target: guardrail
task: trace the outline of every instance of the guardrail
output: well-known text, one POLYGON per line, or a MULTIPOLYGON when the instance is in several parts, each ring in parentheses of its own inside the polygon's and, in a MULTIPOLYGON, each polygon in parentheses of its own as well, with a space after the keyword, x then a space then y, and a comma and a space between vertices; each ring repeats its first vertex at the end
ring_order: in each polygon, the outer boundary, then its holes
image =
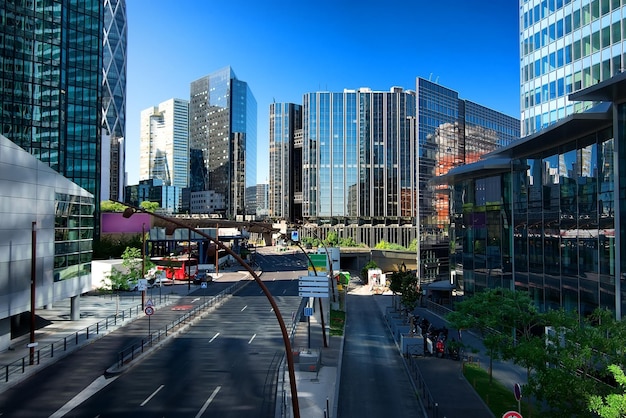
MULTIPOLYGON (((33 364, 30 364, 30 353, 11 363, 2 366, 4 373, 4 380, 7 384, 13 376, 24 374, 29 368, 39 366, 43 360, 77 349, 79 347, 87 341, 98 336, 102 333, 106 333, 111 326, 115 327, 120 323, 132 318, 143 314, 143 308, 140 302, 138 305, 126 309, 122 309, 119 313, 110 315, 99 321, 64 337, 54 342, 37 349, 34 353, 33 364)), ((164 295, 164 297, 167 303, 168 295, 164 295)))
POLYGON ((193 320, 200 316, 206 310, 214 307, 218 305, 231 295, 237 292, 244 286, 253 282, 249 281, 243 280, 234 284, 216 295, 211 297, 206 301, 187 312, 169 324, 166 324, 165 329, 159 329, 122 350, 118 354, 117 367, 120 368, 130 363, 154 344, 160 342, 162 338, 168 337, 172 332, 176 332, 185 325, 189 324, 193 320))

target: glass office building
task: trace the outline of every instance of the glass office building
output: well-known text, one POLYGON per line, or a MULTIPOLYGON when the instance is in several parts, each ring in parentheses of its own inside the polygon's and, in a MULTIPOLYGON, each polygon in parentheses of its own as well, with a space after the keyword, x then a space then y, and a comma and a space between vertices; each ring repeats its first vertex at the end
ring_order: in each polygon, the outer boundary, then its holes
POLYGON ((417 151, 413 127, 416 114, 416 96, 414 92, 395 87, 388 92, 375 92, 368 89, 346 90, 341 93, 324 92, 308 93, 303 96, 302 195, 302 216, 312 222, 353 224, 358 223, 413 223, 417 211, 416 155, 417 151))
POLYGON ((125 0, 104 0, 104 34, 103 57, 103 78, 102 121, 103 129, 110 139, 109 184, 102 184, 103 189, 109 187, 109 197, 123 202, 123 192, 126 180, 125 168, 126 92, 127 40, 127 28, 126 5, 125 0))
POLYGON ((274 103, 270 105, 269 118, 269 130, 270 134, 269 145, 270 149, 269 176, 269 213, 272 218, 294 221, 296 218, 301 219, 302 181, 302 154, 302 105, 290 103, 274 103), (287 199, 287 195, 294 198, 287 199))
POLYGON ((599 103, 587 111, 573 114, 543 130, 513 143, 472 164, 454 169, 441 179, 453 187, 451 208, 454 276, 460 288, 470 295, 486 288, 503 287, 528 291, 538 307, 543 310, 562 308, 587 315, 599 307, 613 311, 617 319, 622 319, 626 305, 626 288, 621 287, 625 277, 626 233, 620 221, 626 218, 626 72, 569 96, 569 100, 599 103))
POLYGON ((520 99, 522 136, 536 133, 566 116, 590 107, 590 103, 569 101, 568 95, 607 79, 623 71, 626 66, 624 38, 626 40, 626 5, 618 0, 520 0, 520 78, 521 82, 520 99))
POLYGON ((436 239, 447 239, 447 226, 449 222, 449 195, 446 187, 430 185, 430 179, 447 173, 452 168, 474 162, 483 155, 506 145, 519 138, 519 120, 470 101, 461 99, 456 91, 450 89, 422 78, 417 78, 416 84, 418 96, 417 119, 417 135, 419 139, 420 183, 420 225, 422 233, 436 239))
POLYGON ((97 197, 100 197, 100 139, 102 72, 103 9, 101 0, 37 1, 19 2, 0 0, 0 84, 1 94, 0 118, 2 134, 67 178, 97 197))
POLYGON ((216 72, 192 82, 190 86, 190 122, 189 127, 191 152, 197 157, 199 149, 202 153, 205 170, 194 169, 189 183, 195 188, 191 191, 211 190, 224 195, 226 199, 226 214, 230 219, 245 213, 245 188, 256 184, 257 103, 247 83, 238 79, 231 67, 226 67, 216 72), (195 190, 202 184, 202 189, 195 190), (197 178, 198 174, 205 178, 197 178))
POLYGON ((189 104, 187 100, 173 98, 161 103, 157 106, 141 111, 140 140, 139 180, 159 180, 166 186, 175 186, 181 188, 188 188, 190 168, 189 135, 189 104))

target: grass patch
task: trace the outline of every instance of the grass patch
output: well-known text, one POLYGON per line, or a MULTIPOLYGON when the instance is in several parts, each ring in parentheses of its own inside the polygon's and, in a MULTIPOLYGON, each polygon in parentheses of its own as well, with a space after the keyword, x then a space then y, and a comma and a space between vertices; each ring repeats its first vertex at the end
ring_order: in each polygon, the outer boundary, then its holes
MULTIPOLYGON (((469 363, 465 363, 464 368, 464 374, 466 378, 496 417, 501 417, 506 411, 518 411, 518 404, 514 396, 513 388, 507 388, 494 379, 489 383, 489 373, 478 365, 469 363)), ((521 408, 521 414, 525 417, 537 416, 529 403, 524 402, 522 397, 521 408)))
POLYGON ((345 312, 338 310, 330 310, 330 336, 342 336, 344 332, 345 320, 345 312))

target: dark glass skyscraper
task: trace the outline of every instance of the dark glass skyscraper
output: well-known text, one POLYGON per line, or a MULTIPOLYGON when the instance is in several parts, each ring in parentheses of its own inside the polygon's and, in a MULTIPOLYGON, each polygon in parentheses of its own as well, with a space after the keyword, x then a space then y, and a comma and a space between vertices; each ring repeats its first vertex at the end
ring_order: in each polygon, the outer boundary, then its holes
POLYGON ((103 15, 102 2, 98 0, 79 0, 19 2, 0 0, 0 60, 0 83, 2 90, 0 97, 0 119, 2 123, 2 134, 72 181, 96 196, 100 195, 100 127, 102 76, 102 27, 103 15))
POLYGON ((197 157, 198 149, 201 153, 206 171, 194 168, 190 182, 193 191, 212 190, 225 196, 227 216, 232 218, 238 215, 243 215, 245 206, 245 187, 256 185, 256 143, 257 103, 247 83, 237 79, 231 67, 227 67, 192 82, 190 88, 190 146, 192 156, 197 157), (199 180, 196 175, 207 175, 199 180), (202 184, 203 189, 197 189, 202 184))
POLYGON ((0 86, 2 93, 0 99, 0 116, 2 134, 63 175, 99 198, 100 194, 100 172, 101 134, 99 129, 101 118, 103 8, 101 0, 26 1, 20 2, 0 0, 0 86))
POLYGON ((104 11, 103 84, 103 98, 102 102, 103 112, 102 124, 111 141, 110 154, 110 184, 104 184, 103 188, 109 187, 109 194, 112 199, 123 200, 123 193, 125 182, 125 167, 126 91, 127 41, 127 28, 126 5, 125 0, 104 0, 104 11))

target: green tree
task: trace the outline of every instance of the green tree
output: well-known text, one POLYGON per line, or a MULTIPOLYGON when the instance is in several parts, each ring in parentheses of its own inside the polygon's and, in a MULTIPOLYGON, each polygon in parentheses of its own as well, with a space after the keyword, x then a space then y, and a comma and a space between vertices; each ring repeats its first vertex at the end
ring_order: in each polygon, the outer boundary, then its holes
POLYGON ((158 202, 156 202, 144 201, 140 203, 140 207, 148 212, 152 213, 159 209, 160 206, 158 202))
POLYGON ((481 337, 489 358, 489 376, 491 382, 493 377, 493 361, 502 357, 503 351, 503 344, 507 341, 507 337, 498 330, 503 324, 502 306, 506 303, 506 295, 502 289, 490 289, 478 293, 456 304, 454 311, 446 315, 446 320, 448 320, 454 328, 462 330, 465 329, 471 329, 477 331, 481 337))
POLYGON ((100 208, 101 212, 123 212, 126 207, 122 204, 117 202, 109 201, 111 200, 101 201, 101 206, 100 208))
POLYGON ((608 369, 619 386, 621 393, 614 393, 604 396, 592 395, 589 400, 589 410, 597 414, 602 418, 618 418, 626 416, 626 376, 620 366, 614 364, 610 364, 608 369))
POLYGON ((418 288, 418 279, 414 273, 405 271, 393 272, 390 278, 390 282, 389 289, 395 294, 400 294, 401 296, 400 303, 410 311, 414 310, 421 294, 418 288))
MULTIPOLYGON (((133 286, 138 283, 138 280, 143 277, 142 270, 142 264, 141 251, 139 248, 131 247, 127 247, 122 254, 122 270, 115 269, 108 275, 109 283, 103 282, 105 288, 112 291, 129 290, 133 286)), ((147 258, 144 262, 143 266, 146 272, 155 265, 147 258)))

